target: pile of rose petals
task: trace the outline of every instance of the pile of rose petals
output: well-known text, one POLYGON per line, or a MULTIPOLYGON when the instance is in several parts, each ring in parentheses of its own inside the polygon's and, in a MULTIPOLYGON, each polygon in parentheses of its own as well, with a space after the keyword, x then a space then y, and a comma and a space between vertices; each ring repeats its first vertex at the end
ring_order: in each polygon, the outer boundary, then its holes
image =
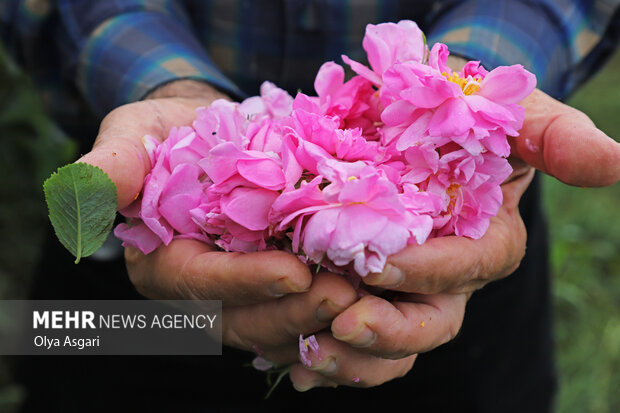
POLYGON ((363 43, 371 68, 343 56, 344 60, 357 75, 345 82, 344 68, 331 61, 324 63, 315 77, 316 97, 300 93, 294 98, 268 81, 262 84, 260 95, 235 103, 219 99, 206 108, 199 108, 193 126, 174 128, 162 143, 147 135, 143 140, 153 166, 138 199, 121 213, 130 219, 115 229, 116 236, 147 254, 177 238, 191 238, 231 251, 286 250, 297 254, 302 260, 342 272, 346 266, 362 276, 383 270, 387 257, 414 243, 422 244, 430 237, 453 235, 481 238, 503 202, 500 185, 512 171, 506 158, 510 152, 507 136, 517 136, 523 122, 524 110, 519 104, 535 88, 536 78, 520 65, 498 67, 489 72, 473 60, 457 73, 446 65, 449 52, 444 44, 435 44, 429 52, 420 29, 413 21, 368 25, 363 43))

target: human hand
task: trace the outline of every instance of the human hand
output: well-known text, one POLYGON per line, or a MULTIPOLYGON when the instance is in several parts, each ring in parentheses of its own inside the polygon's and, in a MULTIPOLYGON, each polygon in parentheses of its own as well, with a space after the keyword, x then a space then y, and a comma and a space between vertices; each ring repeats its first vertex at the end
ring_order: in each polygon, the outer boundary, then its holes
POLYGON ((458 332, 462 323, 468 294, 437 294, 433 295, 411 294, 401 294, 392 301, 372 295, 367 295, 336 317, 331 326, 331 333, 323 332, 316 335, 320 347, 321 359, 310 352, 311 365, 307 367, 298 362, 291 367, 290 377, 297 391, 306 391, 316 387, 333 387, 340 385, 359 387, 372 387, 403 376, 412 368, 418 353, 429 351, 453 339, 458 332))
MULTIPOLYGON (((277 251, 271 251, 252 254, 232 254, 216 251, 200 242, 187 242, 184 249, 176 248, 176 241, 167 247, 159 249, 157 253, 144 258, 133 248, 126 248, 126 258, 130 277, 139 292, 151 298, 164 298, 181 297, 225 300, 226 305, 246 304, 268 300, 288 293, 306 291, 311 281, 309 270, 292 255, 277 251), (165 262, 167 272, 162 271, 154 262, 165 262)), ((151 94, 146 100, 119 107, 113 111, 102 121, 99 133, 92 150, 78 161, 96 165, 105 171, 116 185, 119 209, 126 207, 136 199, 151 168, 149 159, 141 137, 148 134, 161 141, 165 139, 173 126, 193 123, 196 107, 208 105, 217 98, 227 98, 206 84, 193 81, 179 81, 167 85, 151 94)))
MULTIPOLYGON (((428 290, 421 293, 396 292, 384 298, 370 294, 363 297, 336 317, 331 325, 331 334, 323 333, 317 337, 321 348, 323 361, 312 358, 313 365, 307 369, 300 362, 291 368, 291 379, 297 389, 306 390, 315 387, 327 387, 339 384, 368 387, 375 386, 406 374, 412 367, 417 354, 429 351, 453 339, 461 328, 467 302, 474 290, 454 291, 441 291, 442 284, 420 284, 420 288, 428 290)), ((503 185, 504 205, 495 219, 499 234, 518 228, 525 239, 525 228, 518 212, 518 202, 533 177, 533 169, 526 168, 513 175, 512 180, 503 185)), ((432 281, 449 283, 450 271, 458 271, 460 262, 467 261, 469 257, 454 255, 444 262, 434 261, 430 256, 426 269, 442 276, 435 279, 428 277, 432 281)), ((484 248, 493 248, 497 238, 487 239, 484 245, 477 245, 479 256, 484 256, 484 248)), ((443 246, 439 244, 426 252, 447 256, 450 251, 442 251, 443 246)), ((390 258, 401 258, 406 265, 410 252, 406 250, 390 258)), ((423 248, 428 242, 442 239, 438 238, 429 240, 421 246, 415 246, 410 249, 423 248)), ((444 237, 455 240, 474 241, 458 237, 444 237)), ((368 284, 367 277, 379 277, 375 275, 368 275, 362 280, 368 284)), ((507 236, 506 241, 518 243, 516 239, 510 240, 507 236)), ((510 246, 509 250, 519 250, 514 246, 510 246)), ((501 269, 507 273, 514 269, 501 269)), ((456 248, 458 244, 446 248, 456 248)))
MULTIPOLYGON (((388 265, 383 273, 370 275, 362 279, 366 284, 407 293, 422 293, 431 295, 416 295, 436 302, 437 293, 445 299, 435 305, 437 331, 417 330, 420 320, 420 305, 403 301, 403 294, 391 302, 373 296, 365 297, 337 317, 332 324, 332 334, 344 343, 367 346, 364 351, 381 357, 411 359, 415 353, 425 350, 418 342, 427 334, 426 339, 434 343, 427 350, 454 337, 460 328, 466 300, 471 293, 492 281, 509 275, 517 268, 525 252, 526 232, 518 210, 518 204, 521 196, 531 181, 534 167, 568 184, 580 186, 601 186, 615 184, 620 178, 620 146, 595 127, 586 115, 555 100, 537 90, 522 103, 526 109, 526 118, 520 137, 513 140, 511 163, 515 171, 502 187, 504 202, 497 216, 492 219, 488 232, 479 240, 456 237, 446 237, 428 240, 423 246, 412 246, 388 259, 388 265), (440 319, 449 314, 448 320, 440 319)), ((293 381, 301 388, 331 385, 341 382, 343 378, 312 372, 297 364, 292 374, 293 381)))
MULTIPOLYGON (((355 291, 343 278, 323 273, 313 280, 309 269, 293 255, 280 251, 267 251, 247 254, 216 251, 204 243, 192 240, 174 240, 167 246, 163 246, 147 256, 134 248, 126 248, 125 255, 130 278, 139 293, 151 299, 221 299, 224 305, 223 343, 248 350, 255 346, 268 350, 284 344, 296 343, 300 333, 306 334, 327 327, 332 318, 358 298, 355 291)), ((209 105, 213 100, 226 97, 205 84, 192 81, 178 81, 157 90, 146 100, 120 107, 109 114, 103 121, 92 151, 77 160, 98 166, 106 172, 116 185, 119 210, 131 204, 140 192, 146 175, 151 169, 150 161, 141 139, 146 133, 161 141, 166 138, 171 127, 193 123, 196 107, 209 105)))
POLYGON ((496 217, 492 218, 487 232, 481 239, 475 240, 459 237, 446 237, 431 239, 421 246, 412 246, 389 258, 384 273, 368 275, 363 281, 370 285, 406 292, 414 292, 430 294, 441 292, 471 292, 481 288, 489 282, 510 275, 518 266, 525 252, 526 233, 518 211, 518 202, 525 189, 521 183, 529 182, 531 175, 528 169, 536 168, 568 184, 578 186, 609 186, 620 180, 620 145, 600 131, 585 114, 553 99, 539 90, 535 91, 522 102, 526 110, 525 122, 519 137, 511 140, 513 157, 512 161, 515 171, 503 186, 504 203, 496 217))

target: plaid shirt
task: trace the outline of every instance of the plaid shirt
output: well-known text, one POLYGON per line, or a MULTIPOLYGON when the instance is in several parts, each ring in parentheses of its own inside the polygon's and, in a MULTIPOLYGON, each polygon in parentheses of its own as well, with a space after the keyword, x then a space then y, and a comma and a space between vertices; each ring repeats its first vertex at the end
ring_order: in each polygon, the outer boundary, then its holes
POLYGON ((77 89, 100 116, 120 105, 140 99, 156 87, 176 79, 189 78, 204 80, 237 97, 256 94, 262 80, 270 80, 291 92, 300 89, 311 93, 313 78, 321 63, 328 60, 339 61, 343 53, 357 60, 364 60, 361 42, 366 24, 405 19, 415 20, 426 33, 429 43, 445 42, 454 54, 481 61, 488 69, 501 65, 520 63, 537 75, 539 88, 558 98, 564 98, 595 71, 610 54, 617 42, 620 0, 487 0, 469 1, 447 0, 426 1, 386 0, 155 0, 0 0, 1 32, 8 48, 34 77, 51 107, 68 115, 81 107, 71 103, 66 94, 77 89))

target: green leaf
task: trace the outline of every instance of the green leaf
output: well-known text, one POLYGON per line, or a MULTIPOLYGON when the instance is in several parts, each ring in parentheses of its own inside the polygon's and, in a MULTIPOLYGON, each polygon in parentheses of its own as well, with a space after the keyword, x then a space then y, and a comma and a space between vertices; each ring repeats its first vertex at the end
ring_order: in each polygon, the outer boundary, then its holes
POLYGON ((91 255, 103 245, 112 228, 116 213, 117 203, 116 187, 104 171, 98 168, 84 163, 75 163, 60 168, 47 179, 43 185, 51 223, 59 240, 76 258, 76 264, 84 257, 91 255))

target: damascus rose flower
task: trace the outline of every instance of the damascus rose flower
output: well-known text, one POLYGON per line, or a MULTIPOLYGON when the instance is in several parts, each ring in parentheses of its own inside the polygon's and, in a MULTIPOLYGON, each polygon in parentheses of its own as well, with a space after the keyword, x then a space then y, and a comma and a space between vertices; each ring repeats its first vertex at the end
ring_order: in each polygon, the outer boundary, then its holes
POLYGON ((141 196, 128 207, 119 212, 130 219, 129 224, 121 224, 115 228, 115 235, 123 240, 123 245, 139 248, 143 253, 148 254, 162 244, 168 245, 174 237, 193 238, 206 242, 208 239, 194 222, 189 211, 201 204, 206 197, 205 192, 210 184, 210 180, 204 180, 204 173, 198 165, 198 161, 208 154, 209 144, 188 127, 172 128, 169 138, 161 144, 150 136, 145 136, 143 140, 153 166, 152 170, 145 178, 144 186, 141 196))
POLYGON ((318 359, 321 360, 320 347, 314 335, 312 335, 304 339, 300 333, 299 340, 299 349, 302 362, 306 367, 310 367, 312 364, 309 355, 311 350, 315 354, 318 359))
POLYGON ((444 203, 443 211, 435 217, 434 227, 437 229, 436 236, 455 234, 459 236, 465 236, 476 239, 481 238, 488 228, 490 218, 496 215, 503 201, 500 185, 510 174, 512 170, 507 160, 490 153, 473 156, 465 150, 461 149, 443 155, 439 161, 439 169, 437 174, 429 178, 427 185, 422 185, 425 191, 443 197, 444 203))
POLYGON ((248 140, 245 135, 249 122, 247 115, 239 110, 239 104, 222 99, 218 99, 212 103, 208 108, 197 108, 197 119, 193 122, 193 126, 196 132, 204 141, 208 142, 210 148, 214 147, 223 142, 231 142, 240 148, 247 148, 248 140))
POLYGON ((423 33, 414 21, 404 20, 397 23, 384 23, 376 25, 369 24, 366 28, 366 32, 363 41, 363 47, 367 54, 371 69, 345 56, 341 56, 343 60, 358 74, 378 86, 384 83, 382 79, 384 72, 394 64, 412 61, 420 63, 424 61, 427 50, 423 33))
POLYGON ((524 109, 517 104, 531 93, 536 84, 536 77, 519 65, 499 67, 488 73, 475 62, 469 62, 461 72, 453 72, 445 65, 449 54, 446 45, 435 44, 430 53, 428 65, 412 62, 394 65, 384 73, 381 99, 386 108, 381 117, 387 128, 383 129, 385 145, 397 139, 396 148, 402 150, 422 142, 431 142, 439 147, 451 141, 457 143, 474 156, 488 150, 502 157, 508 156, 510 148, 505 135, 517 136, 524 120, 524 109))
POLYGON ((248 149, 257 151, 278 153, 280 152, 286 125, 288 124, 289 118, 292 111, 293 99, 287 92, 279 88, 270 82, 263 82, 260 89, 261 95, 249 98, 243 101, 239 107, 239 111, 250 121, 245 133, 248 143, 248 149))
MULTIPOLYGON (((360 128, 350 129, 340 129, 338 119, 311 112, 298 108, 293 111, 292 120, 292 127, 288 132, 288 137, 291 142, 291 148, 295 148, 295 156, 300 165, 313 174, 318 174, 317 167, 318 162, 324 159, 337 159, 352 162, 363 160, 371 162, 379 162, 385 158, 385 151, 377 141, 368 141, 360 128)), ((304 100, 303 96, 298 96, 295 102, 304 100)))
POLYGON ((239 104, 222 99, 215 100, 208 108, 203 107, 197 109, 197 118, 192 124, 197 133, 211 148, 225 142, 231 142, 240 149, 253 149, 267 152, 272 151, 279 152, 282 138, 280 122, 288 117, 292 110, 293 98, 285 91, 279 88, 270 82, 263 82, 260 89, 261 95, 248 98, 239 104))
MULTIPOLYGON (((307 110, 340 119, 339 127, 343 129, 361 128, 366 139, 378 139, 377 125, 380 121, 380 115, 381 109, 379 99, 379 95, 370 81, 361 76, 355 76, 348 81, 344 82, 345 75, 343 67, 332 62, 327 62, 322 65, 317 74, 314 84, 318 97, 305 97, 312 102, 305 105, 307 110)), ((297 106, 301 107, 302 103, 298 102, 297 106)))
POLYGON ((277 155, 258 151, 240 150, 230 141, 214 147, 209 154, 198 163, 213 183, 207 190, 208 202, 192 212, 195 219, 206 233, 214 234, 220 237, 216 244, 227 250, 255 251, 266 247, 265 239, 270 236, 268 215, 273 203, 285 186, 286 180, 281 161, 277 155), (204 217, 199 216, 202 211, 204 217))
POLYGON ((286 216, 282 221, 280 229, 285 228, 290 222, 295 228, 293 236, 294 247, 301 242, 304 252, 311 261, 322 264, 327 259, 335 265, 341 267, 352 263, 357 274, 364 276, 371 272, 380 272, 384 267, 387 257, 401 250, 409 243, 423 243, 431 231, 432 219, 426 215, 417 215, 407 209, 401 200, 397 187, 377 169, 362 162, 346 163, 333 160, 326 160, 319 163, 320 176, 308 184, 295 191, 284 194, 274 205, 274 210, 281 216, 286 216), (323 178, 330 182, 322 191, 318 186, 323 178), (309 218, 303 228, 301 223, 307 215, 309 218))
POLYGON ((251 120, 255 122, 267 119, 279 120, 289 116, 292 110, 293 99, 288 93, 271 82, 266 81, 261 84, 260 91, 260 95, 245 99, 239 106, 239 110, 251 120))
POLYGON ((252 361, 252 366, 256 369, 260 371, 267 371, 273 368, 274 367, 274 363, 267 360, 260 356, 256 356, 252 361))

